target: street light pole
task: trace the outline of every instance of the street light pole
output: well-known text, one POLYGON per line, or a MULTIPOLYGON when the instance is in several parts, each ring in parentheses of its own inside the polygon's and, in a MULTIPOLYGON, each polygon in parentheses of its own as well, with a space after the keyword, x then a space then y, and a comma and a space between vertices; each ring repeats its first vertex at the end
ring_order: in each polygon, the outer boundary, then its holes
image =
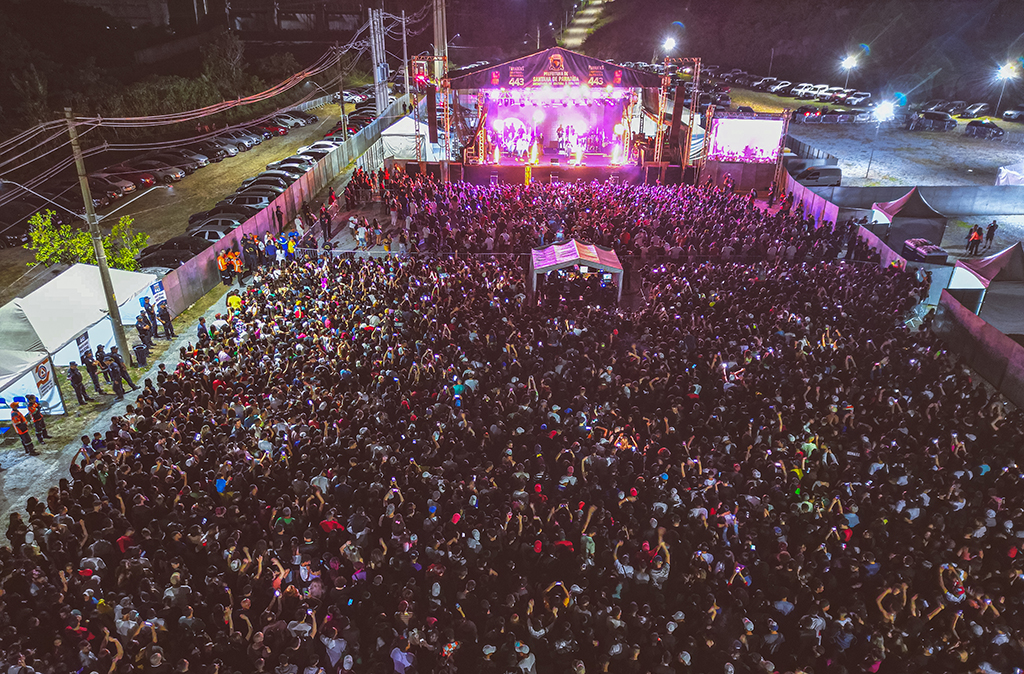
POLYGON ((407 42, 407 23, 405 11, 403 9, 402 14, 403 40, 403 58, 404 80, 404 93, 408 96, 410 92, 409 79, 409 73, 410 65, 408 57, 407 42))
POLYGON ((82 193, 86 217, 93 245, 112 329, 116 344, 126 362, 131 363, 131 353, 128 349, 117 301, 114 293, 102 237, 94 208, 76 127, 70 106, 65 108, 65 112, 71 144, 82 193))
POLYGON ((1000 79, 1002 79, 1002 83, 999 97, 997 103, 997 105, 994 111, 994 116, 997 117, 999 116, 999 109, 1001 105, 1001 101, 1005 90, 1006 83, 1009 78, 1004 76, 1000 79))
POLYGON ((343 140, 348 141, 348 135, 345 106, 346 104, 344 86, 344 65, 342 59, 342 53, 337 41, 335 47, 337 53, 339 72, 338 81, 338 85, 340 97, 339 105, 340 109, 340 117, 342 126, 343 140))

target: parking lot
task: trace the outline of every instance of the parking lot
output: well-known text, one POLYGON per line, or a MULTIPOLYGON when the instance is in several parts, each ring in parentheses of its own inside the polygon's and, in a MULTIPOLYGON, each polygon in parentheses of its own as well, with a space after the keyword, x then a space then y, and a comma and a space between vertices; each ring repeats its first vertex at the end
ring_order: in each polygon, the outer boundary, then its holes
MULTIPOLYGON (((114 203, 99 213, 100 217, 111 216, 100 223, 105 232, 122 215, 133 216, 137 230, 148 233, 152 244, 183 234, 190 214, 209 209, 237 188, 242 181, 263 171, 267 164, 292 155, 298 148, 320 139, 339 119, 340 107, 334 104, 309 111, 321 119, 318 123, 292 129, 288 135, 267 140, 250 150, 200 169, 172 186, 150 187, 145 193, 127 198, 114 203)), ((30 268, 26 266, 34 259, 32 252, 22 248, 0 249, 0 304, 25 295, 60 273, 64 268, 30 268)))

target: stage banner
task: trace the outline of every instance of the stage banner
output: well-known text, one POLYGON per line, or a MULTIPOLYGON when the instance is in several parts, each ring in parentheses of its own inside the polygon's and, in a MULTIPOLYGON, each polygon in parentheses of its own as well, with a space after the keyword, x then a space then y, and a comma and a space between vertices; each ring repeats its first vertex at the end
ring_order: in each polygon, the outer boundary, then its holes
POLYGON ((451 89, 516 89, 538 87, 569 87, 656 88, 661 86, 661 78, 656 75, 628 68, 582 55, 559 47, 553 48, 495 66, 490 66, 450 79, 451 89))

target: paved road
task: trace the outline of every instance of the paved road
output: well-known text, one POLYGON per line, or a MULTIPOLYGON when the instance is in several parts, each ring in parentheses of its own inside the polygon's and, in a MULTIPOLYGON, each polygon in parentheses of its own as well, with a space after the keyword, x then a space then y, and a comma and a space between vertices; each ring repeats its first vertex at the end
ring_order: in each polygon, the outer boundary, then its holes
MULTIPOLYGON (((134 217, 136 229, 151 234, 150 244, 162 242, 172 237, 183 234, 190 215, 210 208, 237 188, 242 181, 264 170, 267 164, 292 155, 298 148, 320 139, 339 118, 340 110, 336 104, 310 111, 320 117, 320 123, 292 129, 288 135, 268 140, 250 150, 203 168, 170 187, 160 186, 154 187, 139 195, 117 202, 108 210, 101 213, 101 226, 107 232, 122 214, 134 217)), ((50 280, 65 268, 36 269, 30 270, 26 265, 35 258, 31 252, 23 248, 0 250, 0 306, 17 297, 23 297, 50 280)))

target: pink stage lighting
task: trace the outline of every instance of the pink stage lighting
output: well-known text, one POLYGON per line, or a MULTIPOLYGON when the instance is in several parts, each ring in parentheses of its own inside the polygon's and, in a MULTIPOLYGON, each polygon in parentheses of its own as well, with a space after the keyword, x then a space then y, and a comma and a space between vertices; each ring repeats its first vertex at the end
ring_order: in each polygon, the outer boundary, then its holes
POLYGON ((707 159, 711 161, 749 163, 773 163, 777 161, 785 124, 783 119, 760 119, 718 118, 712 121, 710 148, 707 159))

